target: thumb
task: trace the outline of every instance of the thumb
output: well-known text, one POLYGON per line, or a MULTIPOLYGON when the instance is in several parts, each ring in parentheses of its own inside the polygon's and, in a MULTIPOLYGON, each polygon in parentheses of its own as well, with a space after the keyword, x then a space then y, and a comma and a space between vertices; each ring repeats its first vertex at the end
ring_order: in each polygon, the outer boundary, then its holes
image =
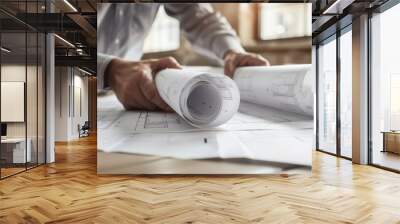
POLYGON ((232 78, 233 77, 233 73, 235 69, 235 68, 234 60, 231 59, 233 58, 229 59, 225 61, 224 72, 226 75, 232 78))
POLYGON ((182 67, 177 61, 175 58, 171 57, 166 57, 164 58, 158 59, 151 62, 151 67, 153 71, 153 75, 154 74, 164 69, 168 68, 172 68, 181 69, 182 67))

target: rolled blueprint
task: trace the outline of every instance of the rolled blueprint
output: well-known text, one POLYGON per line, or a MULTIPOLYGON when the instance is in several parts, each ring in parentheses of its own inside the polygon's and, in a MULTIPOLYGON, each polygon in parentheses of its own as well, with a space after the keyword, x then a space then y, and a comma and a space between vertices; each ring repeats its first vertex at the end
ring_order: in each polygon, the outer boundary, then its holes
POLYGON ((313 94, 313 79, 310 64, 304 64, 300 65, 291 65, 271 66, 267 67, 263 66, 243 67, 236 69, 234 76, 234 80, 239 88, 241 100, 253 103, 271 107, 289 112, 293 112, 309 116, 313 116, 313 104, 314 99, 313 94))
POLYGON ((230 120, 237 111, 239 106, 240 100, 239 90, 233 80, 226 76, 221 74, 215 74, 207 72, 173 69, 165 69, 156 74, 155 81, 157 88, 162 99, 178 114, 191 125, 202 128, 216 127, 230 120))

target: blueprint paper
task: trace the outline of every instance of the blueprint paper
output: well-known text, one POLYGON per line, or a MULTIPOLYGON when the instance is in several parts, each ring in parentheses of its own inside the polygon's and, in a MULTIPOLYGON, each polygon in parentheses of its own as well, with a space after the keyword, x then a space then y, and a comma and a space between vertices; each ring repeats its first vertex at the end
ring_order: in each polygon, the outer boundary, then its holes
POLYGON ((309 116, 313 116, 313 82, 310 64, 304 64, 300 65, 292 65, 270 66, 260 66, 242 67, 235 70, 234 79, 240 91, 241 99, 244 101, 263 105, 276 108, 282 110, 301 114, 309 116))
POLYGON ((105 152, 116 152, 131 153, 145 155, 152 155, 160 157, 168 157, 180 159, 199 159, 222 158, 244 158, 263 161, 269 161, 302 165, 311 165, 312 129, 295 129, 291 130, 266 130, 244 131, 231 131, 219 132, 211 131, 176 133, 127 133, 123 135, 114 136, 113 144, 110 145, 105 152), (207 138, 207 144, 203 141, 207 138))
POLYGON ((98 97, 98 149, 107 152, 119 152, 143 155, 158 156, 182 159, 234 158, 244 158, 256 160, 268 161, 311 166, 311 154, 313 139, 313 122, 312 118, 298 114, 282 111, 272 108, 245 102, 241 102, 238 112, 226 123, 216 128, 197 128, 190 125, 180 116, 174 113, 135 111, 125 111, 114 94, 98 97))
POLYGON ((220 125, 231 119, 238 109, 240 98, 238 89, 235 83, 228 77, 221 74, 215 74, 207 72, 195 71, 184 69, 166 69, 157 73, 155 80, 156 85, 160 95, 165 102, 178 114, 191 125, 197 127, 215 127, 220 125))
MULTIPOLYGON (((234 82, 226 76, 222 74, 222 69, 207 69, 195 68, 173 69, 166 69, 158 73, 155 80, 158 91, 165 102, 179 115, 192 126, 203 128, 216 127, 223 124, 232 118, 236 112, 241 98, 245 101, 279 109, 279 110, 302 114, 308 116, 313 116, 313 89, 311 71, 311 65, 307 64, 303 65, 257 66, 243 67, 236 69, 234 76, 234 82)), ((152 120, 157 120, 154 116, 152 120)))
MULTIPOLYGON (((253 66, 237 68, 234 75, 234 80, 239 88, 241 100, 270 107, 274 107, 282 111, 298 113, 311 117, 313 113, 314 78, 312 74, 312 68, 311 64, 288 64, 290 65, 267 66, 253 66)), ((192 70, 222 74, 224 72, 222 68, 203 66, 191 66, 187 68, 192 70)))
POLYGON ((238 111, 231 120, 221 126, 212 128, 208 127, 198 128, 190 125, 182 118, 178 115, 174 113, 139 111, 123 111, 123 109, 119 112, 100 112, 98 128, 115 130, 119 132, 134 133, 150 133, 183 132, 210 131, 226 131, 249 130, 286 129, 297 128, 312 128, 308 117, 300 115, 277 110, 273 108, 269 108, 258 105, 245 102, 242 102, 238 111))

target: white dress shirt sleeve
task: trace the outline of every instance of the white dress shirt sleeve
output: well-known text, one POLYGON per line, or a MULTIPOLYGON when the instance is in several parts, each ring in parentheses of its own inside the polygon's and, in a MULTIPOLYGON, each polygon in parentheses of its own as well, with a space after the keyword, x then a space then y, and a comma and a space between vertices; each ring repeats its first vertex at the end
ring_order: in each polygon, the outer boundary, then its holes
POLYGON ((214 11, 210 3, 205 3, 179 4, 169 3, 168 4, 164 4, 167 14, 179 20, 181 28, 184 32, 188 39, 192 44, 194 50, 203 55, 217 59, 221 64, 224 55, 229 49, 238 52, 243 52, 245 51, 241 45, 236 33, 227 20, 219 13, 214 11))
POLYGON ((112 59, 116 58, 115 56, 99 53, 97 55, 97 88, 100 90, 106 89, 109 86, 106 86, 106 84, 104 80, 105 72, 108 65, 111 61, 112 59))

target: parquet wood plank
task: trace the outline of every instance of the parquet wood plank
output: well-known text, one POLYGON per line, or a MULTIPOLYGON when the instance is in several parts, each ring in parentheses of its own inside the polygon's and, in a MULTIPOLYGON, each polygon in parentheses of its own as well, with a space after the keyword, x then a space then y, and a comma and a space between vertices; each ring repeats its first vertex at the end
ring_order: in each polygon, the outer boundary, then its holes
POLYGON ((314 152, 312 174, 287 175, 197 176, 150 176, 96 175, 96 138, 92 136, 74 142, 57 144, 56 153, 56 163, 39 167, 1 181, 0 182, 0 223, 154 223, 400 223, 400 175, 368 166, 355 165, 348 161, 318 152, 314 152))

